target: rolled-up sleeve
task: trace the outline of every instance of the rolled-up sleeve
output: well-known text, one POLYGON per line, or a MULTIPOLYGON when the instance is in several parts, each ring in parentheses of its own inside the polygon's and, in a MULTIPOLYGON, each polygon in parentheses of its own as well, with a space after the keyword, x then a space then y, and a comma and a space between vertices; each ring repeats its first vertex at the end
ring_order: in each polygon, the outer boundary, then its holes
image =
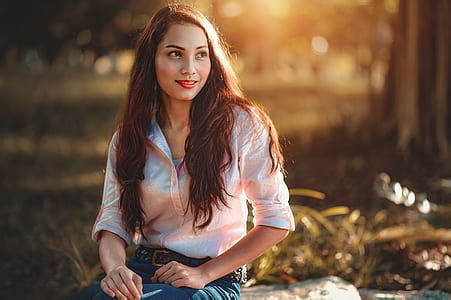
POLYGON ((268 130, 256 115, 254 119, 245 118, 241 127, 247 128, 241 131, 242 140, 241 147, 240 164, 241 182, 246 197, 253 207, 254 225, 263 225, 295 231, 295 224, 292 211, 289 205, 289 194, 288 189, 284 180, 284 176, 279 166, 275 172, 271 172, 272 163, 269 150, 270 139, 268 130))
POLYGON ((120 187, 114 171, 115 161, 115 147, 116 133, 111 140, 109 147, 107 163, 106 168, 104 185, 102 203, 93 227, 91 236, 94 241, 98 242, 100 238, 100 233, 104 230, 114 233, 119 236, 129 245, 132 239, 131 237, 124 228, 119 207, 120 191, 120 187))

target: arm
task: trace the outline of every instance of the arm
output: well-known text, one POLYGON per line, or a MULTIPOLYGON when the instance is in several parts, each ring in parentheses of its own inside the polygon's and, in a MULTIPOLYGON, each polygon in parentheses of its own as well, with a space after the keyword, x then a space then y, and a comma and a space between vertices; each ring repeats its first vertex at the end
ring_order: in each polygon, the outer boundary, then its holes
POLYGON ((105 270, 106 276, 101 281, 100 285, 103 291, 111 297, 116 297, 119 299, 139 299, 142 294, 142 278, 126 267, 125 263, 126 259, 125 243, 124 240, 115 234, 107 231, 102 231, 99 244, 99 255, 103 269, 105 270))
POLYGON ((125 266, 126 256, 125 248, 131 241, 131 237, 125 230, 122 225, 121 212, 118 205, 120 196, 119 187, 114 171, 115 167, 115 147, 116 133, 110 142, 106 169, 102 204, 92 230, 92 236, 93 240, 99 242, 99 255, 101 263, 106 275, 100 282, 101 289, 107 294, 112 297, 117 297, 118 299, 137 298, 142 294, 142 287, 141 278, 125 266))
POLYGON ((100 240, 99 245, 99 255, 102 266, 106 274, 110 273, 111 271, 119 266, 125 266, 126 257, 125 244, 123 240, 115 234, 108 231, 102 231, 100 240))
POLYGON ((202 274, 205 274, 205 278, 207 283, 219 278, 231 272, 239 267, 252 261, 261 255, 267 250, 285 238, 288 234, 288 230, 265 226, 258 225, 248 232, 247 235, 227 251, 215 258, 200 266, 202 274))

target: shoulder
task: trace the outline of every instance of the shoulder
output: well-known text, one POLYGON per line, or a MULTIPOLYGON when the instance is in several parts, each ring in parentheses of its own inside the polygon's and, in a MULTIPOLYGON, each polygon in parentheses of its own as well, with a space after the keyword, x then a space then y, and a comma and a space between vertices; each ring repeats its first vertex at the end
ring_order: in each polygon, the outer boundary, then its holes
POLYGON ((257 137, 264 135, 267 130, 267 126, 265 120, 265 114, 258 108, 253 106, 245 108, 238 106, 233 107, 234 120, 235 118, 234 126, 234 130, 236 135, 238 139, 250 140, 257 137))
POLYGON ((119 131, 116 129, 113 133, 111 137, 111 143, 114 143, 112 142, 116 143, 119 137, 119 131))
POLYGON ((233 112, 236 124, 245 127, 245 128, 256 127, 264 126, 265 122, 264 117, 265 117, 263 112, 258 108, 253 106, 244 108, 245 107, 238 106, 233 107, 233 112))
POLYGON ((112 135, 109 142, 108 150, 109 154, 116 152, 118 145, 119 135, 118 130, 115 130, 112 135))

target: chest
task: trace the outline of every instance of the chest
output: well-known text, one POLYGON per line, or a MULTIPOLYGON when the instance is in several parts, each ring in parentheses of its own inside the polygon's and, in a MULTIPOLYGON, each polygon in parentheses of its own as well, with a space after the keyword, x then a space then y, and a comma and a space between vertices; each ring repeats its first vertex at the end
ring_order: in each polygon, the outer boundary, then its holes
POLYGON ((179 159, 184 157, 185 153, 185 142, 188 135, 188 132, 172 132, 167 130, 163 130, 163 133, 165 137, 171 152, 173 160, 174 159, 179 159))

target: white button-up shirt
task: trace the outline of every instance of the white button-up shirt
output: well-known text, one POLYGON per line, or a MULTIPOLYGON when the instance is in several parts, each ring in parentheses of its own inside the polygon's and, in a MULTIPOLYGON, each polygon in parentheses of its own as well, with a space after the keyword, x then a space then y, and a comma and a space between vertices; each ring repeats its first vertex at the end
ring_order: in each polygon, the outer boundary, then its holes
POLYGON ((115 145, 116 133, 112 139, 109 147, 102 203, 92 231, 92 239, 98 242, 100 231, 105 230, 115 233, 129 244, 133 239, 135 243, 150 247, 158 247, 167 248, 190 257, 216 257, 230 248, 247 233, 246 223, 248 215, 247 200, 252 204, 254 225, 264 225, 293 231, 295 226, 293 215, 288 202, 289 194, 281 170, 271 174, 271 161, 269 151, 269 138, 268 131, 253 111, 251 119, 242 109, 234 109, 236 119, 231 141, 232 159, 231 164, 225 172, 225 188, 230 196, 226 196, 228 207, 213 208, 213 221, 205 228, 196 233, 192 231, 193 216, 190 210, 185 213, 188 203, 190 178, 183 164, 178 169, 174 164, 168 144, 157 122, 151 121, 148 136, 150 140, 144 170, 144 179, 141 184, 142 196, 142 206, 145 212, 145 222, 144 231, 147 241, 138 233, 132 237, 125 230, 121 220, 121 213, 119 209, 120 188, 115 175, 115 145))

